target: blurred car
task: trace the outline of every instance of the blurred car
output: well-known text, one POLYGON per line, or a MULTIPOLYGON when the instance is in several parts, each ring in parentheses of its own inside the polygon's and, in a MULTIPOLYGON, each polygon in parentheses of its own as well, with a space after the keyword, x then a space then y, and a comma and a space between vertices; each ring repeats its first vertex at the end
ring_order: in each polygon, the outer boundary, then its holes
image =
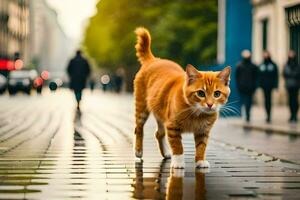
POLYGON ((20 91, 27 93, 29 95, 33 86, 33 82, 34 80, 38 75, 37 71, 35 70, 18 70, 14 71, 11 71, 8 78, 8 86, 7 86, 9 94, 13 95, 20 91))
POLYGON ((7 78, 1 74, 0 75, 0 94, 3 94, 5 92, 7 85, 7 78))

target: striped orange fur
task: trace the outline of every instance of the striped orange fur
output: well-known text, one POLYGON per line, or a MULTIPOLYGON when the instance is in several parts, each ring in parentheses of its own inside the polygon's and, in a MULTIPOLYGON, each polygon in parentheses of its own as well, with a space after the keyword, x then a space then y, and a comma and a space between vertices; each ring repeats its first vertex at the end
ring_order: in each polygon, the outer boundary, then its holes
POLYGON ((208 163, 205 159, 205 152, 210 130, 218 116, 219 107, 226 103, 230 92, 229 84, 230 78, 230 67, 226 67, 222 71, 214 72, 204 72, 196 70, 192 65, 188 65, 185 72, 177 63, 170 60, 157 58, 151 53, 151 38, 147 29, 143 28, 137 28, 135 32, 137 36, 136 54, 142 66, 135 77, 134 84, 135 108, 136 127, 135 130, 135 153, 137 158, 142 158, 143 150, 143 127, 151 111, 152 112, 158 124, 158 129, 155 134, 157 139, 160 151, 163 157, 169 158, 168 145, 171 149, 172 153, 172 159, 171 166, 174 168, 184 168, 183 149, 181 138, 181 134, 185 132, 192 132, 194 135, 196 151, 195 159, 197 163, 197 167, 209 167, 208 163), (165 144, 165 135, 166 133, 169 145, 165 144))

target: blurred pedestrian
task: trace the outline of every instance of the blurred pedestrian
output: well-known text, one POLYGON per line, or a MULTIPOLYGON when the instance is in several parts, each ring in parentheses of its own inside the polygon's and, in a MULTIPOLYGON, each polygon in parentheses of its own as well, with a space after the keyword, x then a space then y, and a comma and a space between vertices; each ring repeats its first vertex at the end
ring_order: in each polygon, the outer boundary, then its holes
POLYGON ((115 74, 114 78, 115 84, 115 91, 118 93, 120 93, 122 88, 123 82, 123 78, 120 74, 116 73, 118 74, 115 74))
POLYGON ((88 77, 90 74, 90 67, 88 62, 82 55, 81 51, 79 50, 76 51, 76 56, 70 61, 67 70, 68 74, 70 78, 70 87, 74 92, 77 103, 77 108, 79 111, 80 107, 80 103, 82 96, 82 90, 85 88, 88 77))
POLYGON ((92 77, 89 82, 89 85, 90 87, 92 93, 95 87, 95 83, 96 84, 94 79, 92 77))
POLYGON ((249 122, 250 120, 250 115, 252 104, 253 95, 255 92, 257 85, 258 71, 258 67, 251 62, 251 52, 248 50, 243 50, 241 55, 242 57, 242 61, 236 65, 236 79, 237 87, 240 97, 241 102, 241 106, 245 108, 246 117, 246 121, 249 122))
POLYGON ((264 51, 263 56, 264 59, 262 64, 259 67, 259 85, 262 89, 264 94, 264 101, 266 113, 267 115, 266 122, 269 123, 271 122, 271 117, 272 97, 272 93, 273 89, 278 88, 278 70, 277 66, 272 60, 269 52, 268 51, 264 51))
POLYGON ((295 52, 291 50, 288 54, 288 59, 287 63, 284 68, 283 74, 285 79, 285 84, 288 94, 288 100, 290 112, 291 116, 290 117, 289 122, 293 122, 291 123, 297 122, 297 115, 299 107, 298 97, 300 84, 300 67, 298 63, 297 64, 297 60, 295 52))

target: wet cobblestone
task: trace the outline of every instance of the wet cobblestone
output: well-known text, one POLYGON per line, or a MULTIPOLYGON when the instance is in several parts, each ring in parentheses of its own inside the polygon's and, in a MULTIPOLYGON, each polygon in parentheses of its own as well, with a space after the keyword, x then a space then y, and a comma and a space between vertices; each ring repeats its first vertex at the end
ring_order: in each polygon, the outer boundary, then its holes
MULTIPOLYGON (((39 97, 0 97, 1 104, 6 106, 0 108, 0 199, 299 199, 300 193, 300 181, 299 166, 294 164, 282 162, 243 148, 211 138, 208 148, 207 157, 212 167, 208 170, 195 170, 194 155, 194 143, 191 135, 184 135, 185 160, 187 164, 185 170, 170 170, 170 160, 163 160, 159 154, 154 138, 155 122, 151 118, 145 128, 145 149, 143 163, 136 163, 132 152, 133 120, 133 98, 129 95, 120 96, 109 94, 104 95, 100 93, 91 94, 87 92, 83 102, 81 114, 73 112, 72 95, 66 91, 60 91, 55 94, 49 94, 39 97)), ((219 131, 217 126, 213 131, 219 131)))

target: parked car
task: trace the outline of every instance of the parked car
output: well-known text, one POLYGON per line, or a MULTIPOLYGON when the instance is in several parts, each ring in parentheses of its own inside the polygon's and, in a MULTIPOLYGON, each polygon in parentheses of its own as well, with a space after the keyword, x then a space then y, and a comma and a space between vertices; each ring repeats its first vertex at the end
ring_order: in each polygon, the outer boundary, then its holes
POLYGON ((1 74, 0 75, 0 94, 3 94, 5 92, 7 85, 7 78, 1 74))
POLYGON ((13 95, 20 91, 27 93, 29 95, 33 86, 33 82, 34 80, 38 75, 37 71, 35 70, 17 70, 15 71, 11 71, 8 78, 8 90, 9 94, 13 95))

